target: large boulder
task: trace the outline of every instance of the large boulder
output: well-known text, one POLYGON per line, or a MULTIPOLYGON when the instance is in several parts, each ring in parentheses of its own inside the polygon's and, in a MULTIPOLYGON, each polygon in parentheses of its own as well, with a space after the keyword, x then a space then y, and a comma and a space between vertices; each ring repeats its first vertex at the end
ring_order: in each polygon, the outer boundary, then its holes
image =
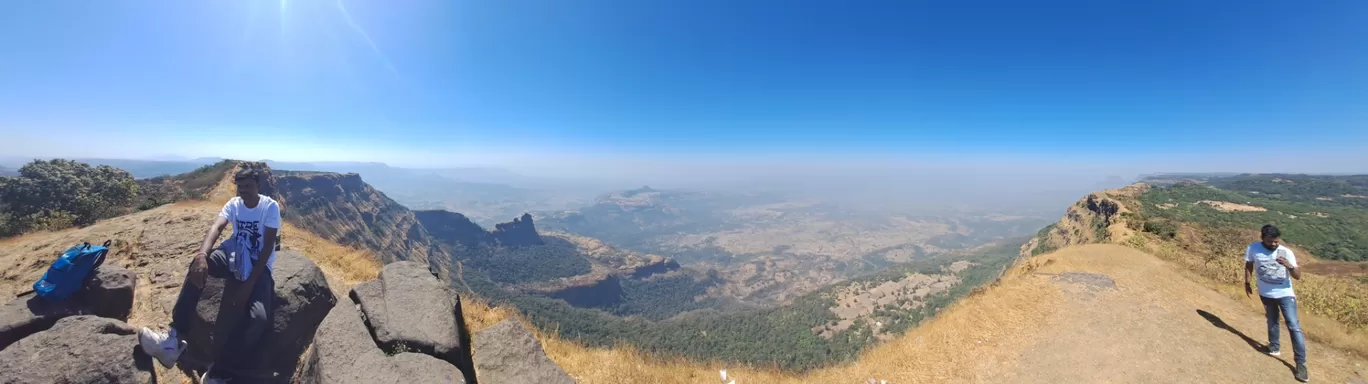
POLYGON ((28 336, 50 328, 61 318, 83 314, 90 314, 126 321, 131 311, 136 278, 134 273, 126 269, 111 265, 101 265, 85 283, 84 288, 63 301, 51 301, 40 298, 31 293, 19 297, 0 307, 0 349, 28 336))
POLYGON ((460 316, 455 312, 458 302, 455 292, 447 285, 432 275, 425 264, 409 261, 401 261, 385 265, 379 275, 379 279, 358 285, 351 292, 351 298, 357 302, 378 346, 386 351, 408 351, 428 354, 458 366, 468 359, 462 357, 462 345, 457 320, 460 316))
POLYGON ((132 308, 137 277, 135 273, 126 269, 115 266, 105 266, 101 265, 87 282, 85 290, 81 292, 82 298, 89 306, 91 313, 97 316, 117 319, 123 321, 127 321, 132 308))
POLYGON ((465 383, 462 373, 456 366, 426 354, 401 352, 391 356, 377 346, 362 318, 362 313, 356 306, 343 304, 333 308, 318 329, 313 346, 300 374, 300 382, 306 384, 416 383, 465 383))
POLYGON ((474 334, 474 362, 479 381, 484 384, 525 383, 544 383, 548 384, 575 383, 574 379, 547 357, 541 345, 526 327, 514 319, 509 319, 474 334))
POLYGON ((182 336, 190 345, 178 363, 188 368, 202 370, 212 361, 216 371, 239 377, 250 377, 269 382, 288 382, 303 352, 312 341, 317 327, 337 302, 322 271, 310 260, 297 252, 284 250, 278 251, 272 273, 275 281, 274 318, 271 330, 263 337, 267 341, 260 353, 250 356, 235 356, 218 359, 214 354, 228 341, 229 337, 215 338, 219 334, 227 334, 248 318, 245 309, 231 308, 222 300, 223 292, 235 290, 243 283, 231 278, 225 279, 209 277, 196 306, 196 312, 190 332, 182 336))
POLYGON ((135 329, 119 320, 87 315, 60 318, 50 329, 33 334, 0 351, 0 375, 6 384, 40 383, 155 383, 151 358, 139 351, 135 329))

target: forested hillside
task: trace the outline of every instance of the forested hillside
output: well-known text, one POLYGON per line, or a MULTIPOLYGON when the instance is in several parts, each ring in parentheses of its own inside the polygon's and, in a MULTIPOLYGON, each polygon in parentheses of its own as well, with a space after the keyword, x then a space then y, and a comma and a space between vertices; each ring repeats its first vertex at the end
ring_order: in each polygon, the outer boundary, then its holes
POLYGON ((943 268, 958 260, 972 260, 976 265, 955 273, 962 282, 950 289, 927 298, 924 305, 910 310, 880 312, 886 318, 903 320, 884 329, 886 334, 897 335, 933 316, 941 309, 979 287, 994 280, 1016 256, 1021 240, 970 252, 948 253, 910 263, 803 295, 782 307, 722 314, 707 310, 698 310, 661 321, 652 321, 653 313, 676 313, 694 310, 697 304, 677 292, 687 290, 690 284, 677 278, 657 280, 653 289, 638 291, 651 301, 627 300, 625 305, 654 306, 648 311, 640 311, 641 316, 622 318, 604 310, 573 307, 562 301, 533 296, 517 295, 500 289, 482 273, 467 273, 457 284, 458 288, 468 288, 478 295, 491 298, 494 302, 514 305, 540 328, 557 331, 559 336, 593 346, 610 347, 619 343, 626 343, 658 357, 685 357, 701 361, 720 361, 778 367, 785 370, 802 371, 850 360, 865 348, 877 343, 873 321, 862 320, 832 337, 824 337, 813 329, 842 320, 830 309, 838 305, 835 292, 851 286, 885 282, 918 273, 945 273, 943 268), (646 292, 667 293, 657 297, 646 292))
POLYGON ((1215 178, 1204 184, 1192 183, 1179 183, 1169 187, 1153 188, 1140 196, 1140 213, 1148 219, 1146 223, 1151 231, 1172 234, 1173 222, 1194 223, 1216 228, 1256 229, 1264 224, 1274 224, 1282 228, 1286 240, 1306 248, 1319 258, 1350 261, 1368 261, 1368 176, 1245 175, 1215 178), (1207 202, 1236 203, 1247 207, 1211 204, 1207 202))

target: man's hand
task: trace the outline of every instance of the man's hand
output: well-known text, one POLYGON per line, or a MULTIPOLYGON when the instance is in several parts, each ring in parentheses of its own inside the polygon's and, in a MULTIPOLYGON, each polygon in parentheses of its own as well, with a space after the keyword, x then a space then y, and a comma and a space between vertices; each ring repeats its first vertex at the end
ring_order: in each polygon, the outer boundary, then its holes
POLYGON ((243 284, 237 289, 232 297, 231 305, 237 308, 241 308, 245 309, 249 303, 254 284, 256 282, 249 280, 243 282, 243 284))
POLYGON ((1279 255, 1275 260, 1278 263, 1285 267, 1290 269, 1293 268, 1293 267, 1284 256, 1279 255))
POLYGON ((1247 296, 1247 297, 1251 297, 1253 292, 1253 289, 1249 282, 1245 281, 1245 292, 1247 296))
POLYGON ((205 284, 207 272, 207 253, 202 251, 197 251, 193 260, 189 267, 188 278, 189 282, 199 288, 203 288, 205 284))

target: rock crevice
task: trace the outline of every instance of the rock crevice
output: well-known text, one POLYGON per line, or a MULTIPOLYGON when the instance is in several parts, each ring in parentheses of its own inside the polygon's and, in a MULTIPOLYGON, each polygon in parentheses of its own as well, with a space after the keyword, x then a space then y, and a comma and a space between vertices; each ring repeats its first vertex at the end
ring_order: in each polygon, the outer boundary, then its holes
POLYGON ((378 279, 358 285, 349 293, 352 303, 333 308, 317 331, 313 348, 302 371, 301 383, 443 382, 472 383, 476 381, 459 301, 455 292, 430 272, 426 265, 417 262, 401 261, 385 265, 378 279))

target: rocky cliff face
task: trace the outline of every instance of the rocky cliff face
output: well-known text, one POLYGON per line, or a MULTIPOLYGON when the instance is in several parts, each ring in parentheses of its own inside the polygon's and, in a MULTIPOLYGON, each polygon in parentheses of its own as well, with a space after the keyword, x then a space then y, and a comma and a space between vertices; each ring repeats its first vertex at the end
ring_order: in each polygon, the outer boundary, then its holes
POLYGON ((615 247, 593 238, 566 233, 552 232, 545 235, 549 238, 566 241, 574 245, 579 253, 598 264, 608 267, 621 277, 634 278, 642 278, 677 270, 681 267, 678 262, 669 258, 652 254, 643 254, 615 247))
POLYGON ((1063 218, 1040 231, 1037 236, 1021 247, 1021 256, 1027 257, 1045 253, 1072 245, 1081 244, 1104 243, 1123 238, 1127 234, 1133 231, 1125 225, 1125 214, 1131 212, 1123 202, 1144 191, 1145 185, 1138 184, 1124 188, 1094 193, 1090 194, 1069 207, 1063 218))
POLYGON ((345 245, 362 247, 372 250, 383 263, 410 260, 433 264, 434 268, 442 268, 449 258, 411 211, 400 205, 366 183, 356 174, 315 173, 307 172, 285 172, 275 178, 281 201, 285 209, 282 213, 283 219, 325 238, 345 245))
POLYGON ((494 231, 487 231, 462 214, 443 210, 424 210, 414 212, 417 218, 427 230, 441 242, 454 247, 501 246, 533 246, 546 244, 536 229, 531 215, 525 214, 510 222, 496 224, 494 231))
POLYGON ((511 222, 497 224, 492 236, 502 245, 509 246, 519 246, 540 245, 545 244, 537 232, 530 214, 524 213, 520 218, 516 218, 511 222))
POLYGON ((604 307, 609 306, 621 300, 623 290, 619 275, 613 271, 599 266, 590 273, 548 282, 521 285, 515 288, 524 293, 540 295, 563 300, 573 306, 587 308, 604 307))
POLYGON ((435 238, 444 243, 454 246, 472 247, 484 245, 493 244, 495 240, 494 236, 462 214, 443 210, 422 210, 414 212, 415 217, 435 238))

